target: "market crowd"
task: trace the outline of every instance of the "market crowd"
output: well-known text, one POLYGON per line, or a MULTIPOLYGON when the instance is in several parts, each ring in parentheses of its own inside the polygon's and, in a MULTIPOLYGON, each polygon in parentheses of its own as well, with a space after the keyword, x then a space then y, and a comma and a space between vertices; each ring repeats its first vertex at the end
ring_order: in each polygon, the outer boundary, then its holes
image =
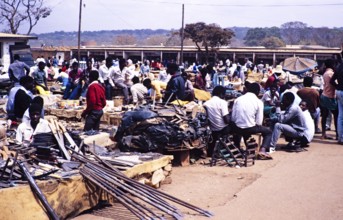
POLYGON ((36 67, 32 68, 20 61, 20 55, 14 55, 14 61, 9 68, 9 75, 14 87, 9 91, 6 109, 8 118, 21 124, 17 130, 17 138, 19 142, 30 141, 35 133, 50 131, 44 118, 44 105, 42 97, 58 92, 62 93, 64 100, 71 100, 86 99, 86 107, 82 115, 85 119, 84 130, 99 130, 100 120, 107 100, 112 100, 117 93, 123 95, 123 105, 133 104, 138 105, 149 103, 168 103, 175 102, 179 105, 193 101, 197 102, 199 97, 206 93, 211 94, 203 105, 206 111, 210 127, 214 141, 208 146, 207 155, 212 156, 215 140, 224 135, 232 135, 234 144, 240 148, 242 140, 246 141, 251 135, 260 134, 264 137, 258 154, 261 159, 272 159, 270 153, 276 151, 278 141, 282 134, 289 143, 286 147, 290 150, 299 151, 309 146, 316 132, 320 134, 322 139, 336 139, 339 144, 343 144, 343 66, 339 60, 327 59, 322 66, 315 68, 304 74, 301 83, 296 83, 291 80, 295 76, 282 70, 282 66, 278 65, 274 68, 262 62, 256 65, 246 58, 242 64, 228 59, 206 64, 195 63, 191 65, 186 62, 181 65, 177 65, 174 61, 164 62, 144 60, 143 62, 134 62, 130 59, 115 59, 108 57, 100 63, 89 57, 82 69, 76 59, 66 62, 60 57, 45 58, 40 56, 36 61, 36 67), (237 89, 239 93, 235 99, 230 101, 226 100, 228 92, 237 89), (331 137, 325 132, 330 129, 334 129, 337 136, 331 137), (48 81, 58 83, 58 89, 49 87, 48 81), (259 76, 259 80, 248 80, 251 75, 259 76), (335 127, 331 127, 332 120, 335 127))

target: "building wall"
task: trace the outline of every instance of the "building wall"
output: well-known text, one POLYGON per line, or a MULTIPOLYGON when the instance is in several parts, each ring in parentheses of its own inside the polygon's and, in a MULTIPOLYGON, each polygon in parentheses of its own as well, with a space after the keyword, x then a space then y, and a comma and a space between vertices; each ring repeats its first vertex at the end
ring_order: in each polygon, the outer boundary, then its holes
POLYGON ((1 45, 1 61, 0 63, 4 66, 3 71, 3 72, 7 72, 8 68, 11 63, 10 54, 10 49, 9 51, 10 45, 15 45, 15 42, 11 41, 2 41, 0 45, 1 45))

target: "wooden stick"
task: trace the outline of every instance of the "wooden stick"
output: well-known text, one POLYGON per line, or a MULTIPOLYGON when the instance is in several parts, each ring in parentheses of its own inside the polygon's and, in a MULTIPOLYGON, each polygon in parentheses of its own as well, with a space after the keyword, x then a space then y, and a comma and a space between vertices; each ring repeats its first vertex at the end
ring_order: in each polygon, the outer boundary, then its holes
POLYGON ((50 123, 49 121, 49 126, 54 136, 58 143, 59 147, 62 151, 62 152, 66 158, 66 159, 70 161, 71 157, 69 153, 65 147, 64 143, 62 143, 57 133, 56 134, 56 129, 54 125, 54 123, 50 123))

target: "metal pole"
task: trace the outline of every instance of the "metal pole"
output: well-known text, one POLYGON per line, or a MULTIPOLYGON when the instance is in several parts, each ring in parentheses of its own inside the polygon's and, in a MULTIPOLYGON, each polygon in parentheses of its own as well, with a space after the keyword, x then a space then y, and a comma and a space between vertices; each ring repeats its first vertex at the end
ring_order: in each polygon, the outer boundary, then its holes
POLYGON ((79 20, 78 35, 78 62, 80 62, 80 56, 81 58, 80 53, 80 39, 81 35, 80 37, 81 33, 81 23, 82 7, 82 0, 80 0, 79 15, 79 20))
POLYGON ((184 35, 184 4, 182 4, 182 21, 181 36, 181 50, 180 65, 184 64, 183 63, 183 51, 184 35))

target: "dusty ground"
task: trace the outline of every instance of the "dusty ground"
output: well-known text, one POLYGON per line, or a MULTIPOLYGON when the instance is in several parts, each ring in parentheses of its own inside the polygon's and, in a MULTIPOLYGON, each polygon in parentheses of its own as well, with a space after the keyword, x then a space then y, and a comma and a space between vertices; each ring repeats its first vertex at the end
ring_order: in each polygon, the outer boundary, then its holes
MULTIPOLYGON (((293 153, 278 151, 273 154, 274 159, 266 161, 256 161, 255 165, 250 167, 234 168, 222 166, 211 167, 197 164, 186 167, 174 167, 172 173, 172 184, 162 186, 161 190, 200 207, 209 210, 216 215, 210 219, 302 219, 343 219, 343 145, 337 145, 335 141, 327 140, 321 141, 317 135, 307 152, 293 153)), ((181 209, 188 213, 184 219, 208 219, 208 218, 197 215, 185 209, 181 209)), ((102 219, 94 216, 84 216, 76 219, 102 219)), ((334 133, 329 133, 332 137, 334 133)))

